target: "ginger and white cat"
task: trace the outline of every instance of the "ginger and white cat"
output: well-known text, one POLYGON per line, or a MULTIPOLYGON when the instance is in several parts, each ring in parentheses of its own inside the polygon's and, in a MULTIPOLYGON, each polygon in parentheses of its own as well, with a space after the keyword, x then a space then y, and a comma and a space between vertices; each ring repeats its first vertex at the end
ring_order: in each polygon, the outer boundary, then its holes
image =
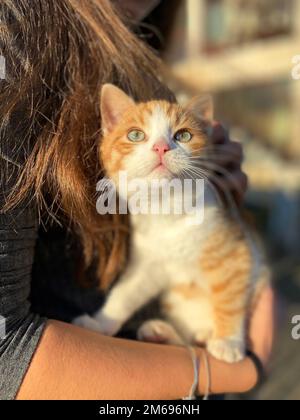
MULTIPOLYGON (((199 225, 187 223, 187 214, 154 215, 148 214, 131 216, 132 230, 130 257, 126 271, 110 292, 104 306, 93 318, 85 315, 76 319, 73 323, 110 335, 115 335, 129 318, 153 298, 158 297, 166 320, 149 320, 140 327, 138 334, 139 340, 162 342, 173 344, 206 344, 209 352, 217 358, 232 363, 244 359, 246 347, 246 322, 254 304, 255 297, 263 285, 269 281, 269 270, 258 247, 245 226, 229 214, 220 203, 213 188, 207 183, 205 189, 205 221, 199 225)), ((195 99, 185 108, 163 101, 156 101, 137 104, 121 90, 112 85, 104 85, 101 97, 101 107, 103 134, 100 150, 101 157, 107 176, 118 184, 118 173, 125 170, 129 179, 143 179, 150 183, 156 179, 174 180, 200 177, 201 160, 212 150, 208 133, 213 119, 213 108, 211 100, 195 99)))

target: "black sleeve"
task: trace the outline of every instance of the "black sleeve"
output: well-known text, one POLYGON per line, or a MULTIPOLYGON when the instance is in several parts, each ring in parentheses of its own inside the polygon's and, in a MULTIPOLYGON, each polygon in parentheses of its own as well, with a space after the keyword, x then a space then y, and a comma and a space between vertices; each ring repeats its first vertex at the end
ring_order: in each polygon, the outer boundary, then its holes
MULTIPOLYGON (((30 312, 30 304, 29 299, 31 280, 31 273, 33 262, 38 225, 36 212, 33 204, 25 203, 14 210, 6 213, 0 212, 0 400, 14 399, 25 375, 44 329, 46 320, 30 312)), ((2 155, 0 159, 1 182, 0 201, 0 209, 4 202, 4 192, 14 180, 15 167, 2 155), (8 175, 3 176, 4 172, 8 175)))

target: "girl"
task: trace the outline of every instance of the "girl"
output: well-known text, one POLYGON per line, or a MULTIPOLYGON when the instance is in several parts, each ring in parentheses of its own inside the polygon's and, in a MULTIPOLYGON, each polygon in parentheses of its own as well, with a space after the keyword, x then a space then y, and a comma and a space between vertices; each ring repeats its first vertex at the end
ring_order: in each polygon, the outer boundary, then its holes
MULTIPOLYGON (((158 98, 172 99, 172 95, 160 81, 161 62, 133 33, 120 17, 125 14, 137 20, 145 17, 158 2, 153 0, 58 0, 54 2, 42 0, 2 0, 0 7, 0 53, 6 58, 6 79, 0 82, 0 165, 1 171, 0 212, 0 314, 5 321, 6 335, 0 338, 0 399, 179 399, 187 394, 193 379, 193 367, 188 349, 109 338, 69 325, 71 319, 83 312, 93 313, 101 298, 97 279, 101 278, 101 285, 108 285, 124 265, 127 240, 127 221, 117 217, 98 218, 95 208, 95 186, 101 175, 96 150, 100 133, 99 92, 104 83, 115 83, 139 100, 158 98), (89 288, 77 287, 76 277, 84 278, 89 288)), ((212 380, 211 393, 244 392, 256 385, 258 373, 251 357, 235 365, 228 365, 209 358, 212 380)), ((268 361, 272 342, 273 322, 272 313, 273 295, 271 290, 265 290, 251 322, 249 335, 252 349, 265 365, 268 361)), ((220 178, 241 199, 242 194, 236 191, 246 189, 245 177, 240 170, 242 155, 240 148, 228 140, 222 126, 215 124, 214 141, 224 148, 224 165, 231 170, 234 183, 230 185, 220 178)), ((207 380, 206 371, 200 369, 198 393, 204 393, 207 380)), ((204 350, 197 348, 199 360, 204 361, 204 350)))

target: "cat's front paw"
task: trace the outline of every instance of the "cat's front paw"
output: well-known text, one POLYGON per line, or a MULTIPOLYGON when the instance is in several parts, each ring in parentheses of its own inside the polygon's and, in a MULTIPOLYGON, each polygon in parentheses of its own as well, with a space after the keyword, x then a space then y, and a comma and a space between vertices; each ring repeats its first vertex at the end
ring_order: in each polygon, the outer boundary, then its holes
POLYGON ((243 340, 233 339, 210 339, 207 344, 207 349, 212 356, 219 360, 229 363, 236 363, 242 361, 245 357, 245 345, 243 340))
POLYGON ((103 335, 112 336, 116 335, 119 330, 120 330, 122 326, 122 322, 109 318, 102 314, 100 314, 94 318, 86 314, 78 317, 73 320, 72 323, 73 324, 80 327, 103 334, 103 335))
POLYGON ((115 336, 120 330, 123 324, 123 322, 121 321, 110 317, 101 312, 100 314, 95 317, 95 321, 97 322, 98 326, 98 331, 107 336, 115 336))
POLYGON ((73 319, 72 324, 77 326, 83 328, 93 331, 99 332, 99 326, 95 319, 90 316, 86 314, 73 319))
POLYGON ((177 333, 173 327, 173 326, 166 322, 161 320, 150 320, 142 324, 138 331, 137 336, 139 341, 151 342, 161 344, 178 345, 182 345, 183 341, 177 333))

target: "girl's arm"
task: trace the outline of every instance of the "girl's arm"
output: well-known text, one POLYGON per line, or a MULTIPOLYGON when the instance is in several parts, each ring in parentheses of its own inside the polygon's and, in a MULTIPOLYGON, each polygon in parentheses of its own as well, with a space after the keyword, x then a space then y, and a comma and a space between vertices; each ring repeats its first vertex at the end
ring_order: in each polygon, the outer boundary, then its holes
MULTIPOLYGON (((130 341, 107 337, 60 322, 49 321, 19 392, 18 399, 112 399, 120 400, 133 399, 179 399, 188 395, 193 379, 193 369, 189 351, 182 347, 176 347, 130 341)), ((217 394, 228 393, 241 393, 251 390, 256 384, 258 377, 253 363, 249 358, 238 364, 230 365, 209 357, 209 362, 212 381, 211 386, 211 393, 217 394)), ((262 295, 253 317, 250 328, 251 347, 267 367, 272 347, 274 331, 274 295, 271 288, 266 288, 262 295)), ((197 349, 201 361, 199 393, 204 394, 207 386, 207 375, 204 365, 203 349, 197 349)))
MULTIPOLYGON (((107 337, 60 322, 49 321, 18 395, 17 399, 52 400, 62 399, 73 400, 81 399, 85 400, 94 399, 100 400, 179 399, 188 395, 193 379, 193 371, 190 353, 186 348, 136 342, 107 337)), ((215 393, 236 392, 244 392, 252 388, 256 382, 256 371, 251 361, 247 360, 234 366, 224 364, 211 358, 210 366, 213 379, 211 391, 215 393)), ((200 391, 205 393, 206 385, 206 373, 203 366, 200 375, 200 391)), ((198 349, 199 355, 203 360, 202 349, 198 349)))

